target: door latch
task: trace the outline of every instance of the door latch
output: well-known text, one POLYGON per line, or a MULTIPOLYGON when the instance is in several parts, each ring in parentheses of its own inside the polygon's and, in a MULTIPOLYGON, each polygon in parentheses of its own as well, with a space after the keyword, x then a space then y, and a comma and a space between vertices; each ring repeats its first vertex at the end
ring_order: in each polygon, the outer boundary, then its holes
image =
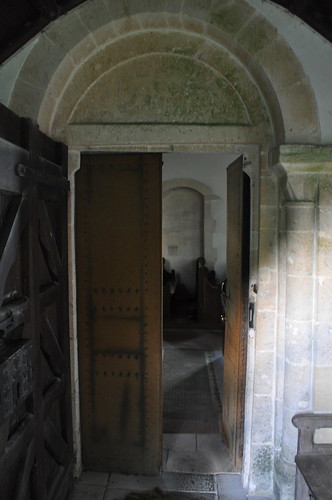
POLYGON ((249 328, 254 328, 255 305, 257 297, 257 285, 255 284, 254 283, 251 287, 249 295, 249 328))

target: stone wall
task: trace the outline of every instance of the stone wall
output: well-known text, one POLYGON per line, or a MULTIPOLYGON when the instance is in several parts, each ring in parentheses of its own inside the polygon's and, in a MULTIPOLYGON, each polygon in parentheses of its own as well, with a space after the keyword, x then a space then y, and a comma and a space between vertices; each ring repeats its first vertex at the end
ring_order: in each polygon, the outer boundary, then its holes
MULTIPOLYGON (((331 318, 329 305, 332 293, 331 264, 331 150, 327 148, 285 146, 281 148, 280 162, 268 154, 271 149, 285 143, 318 144, 321 139, 316 100, 308 76, 281 32, 251 5, 243 0, 218 1, 210 0, 133 0, 123 1, 91 0, 53 23, 37 37, 15 72, 8 72, 11 76, 9 107, 19 114, 38 120, 43 131, 67 142, 70 148, 71 195, 70 204, 74 208, 75 186, 74 171, 79 167, 79 151, 176 151, 197 152, 220 151, 244 154, 251 176, 252 198, 252 220, 250 280, 258 284, 256 325, 249 339, 243 480, 250 494, 263 494, 272 498, 273 483, 276 497, 292 498, 296 433, 289 418, 296 412, 308 409, 331 410, 331 388, 324 383, 331 375, 331 318)), ((74 219, 71 215, 71 291, 73 366, 77 368, 76 357, 74 219)), ((75 410, 76 448, 79 462, 79 414, 75 410)), ((79 390, 77 374, 74 369, 75 391, 79 390)))
POLYGON ((295 472, 294 461, 297 445, 297 431, 290 421, 294 414, 307 411, 332 411, 332 394, 330 384, 326 383, 332 373, 331 336, 332 315, 329 305, 332 299, 331 258, 332 227, 331 222, 332 194, 332 151, 330 147, 283 146, 280 150, 280 161, 281 183, 280 262, 282 273, 281 282, 283 286, 279 291, 280 302, 284 304, 285 315, 279 316, 279 342, 281 354, 276 378, 280 385, 279 400, 280 404, 276 406, 276 418, 279 425, 276 429, 276 442, 279 452, 276 456, 276 482, 281 498, 292 498, 293 492, 292 487, 295 472))

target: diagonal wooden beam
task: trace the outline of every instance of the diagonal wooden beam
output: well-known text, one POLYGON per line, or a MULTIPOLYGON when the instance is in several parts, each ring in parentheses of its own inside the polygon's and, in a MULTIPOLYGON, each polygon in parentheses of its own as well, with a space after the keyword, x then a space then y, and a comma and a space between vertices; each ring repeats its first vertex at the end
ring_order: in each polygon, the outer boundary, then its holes
POLYGON ((0 458, 0 485, 3 478, 3 474, 6 473, 6 469, 5 464, 11 464, 20 453, 20 450, 25 446, 33 439, 34 429, 34 425, 35 423, 33 414, 28 413, 26 417, 16 430, 10 437, 6 444, 5 451, 0 458))
POLYGON ((62 396, 65 390, 66 386, 64 379, 56 378, 50 385, 46 390, 43 395, 43 413, 45 418, 48 417, 54 402, 55 401, 62 396))
POLYGON ((58 377, 62 377, 64 375, 65 367, 65 358, 63 353, 60 347, 57 339, 55 333, 51 324, 45 315, 42 320, 41 327, 41 347, 44 354, 49 364, 53 371, 58 377))
POLYGON ((60 431, 53 422, 50 418, 47 418, 44 424, 44 434, 46 446, 48 450, 59 465, 65 465, 67 461, 69 449, 68 450, 68 445, 63 438, 60 431))
POLYGON ((16 492, 14 499, 17 500, 26 500, 26 494, 29 488, 29 484, 32 467, 33 467, 35 458, 35 442, 36 441, 32 440, 28 447, 23 469, 20 474, 18 480, 18 484, 16 492))
POLYGON ((16 257, 17 247, 21 234, 26 224, 27 218, 27 202, 26 198, 22 198, 15 196, 12 199, 8 207, 4 221, 0 233, 0 303, 2 303, 4 295, 5 286, 8 275, 16 257))
POLYGON ((44 200, 39 202, 39 218, 40 222, 39 233, 40 240, 45 260, 52 277, 57 279, 61 273, 62 269, 62 264, 57 245, 54 235, 52 226, 44 200))

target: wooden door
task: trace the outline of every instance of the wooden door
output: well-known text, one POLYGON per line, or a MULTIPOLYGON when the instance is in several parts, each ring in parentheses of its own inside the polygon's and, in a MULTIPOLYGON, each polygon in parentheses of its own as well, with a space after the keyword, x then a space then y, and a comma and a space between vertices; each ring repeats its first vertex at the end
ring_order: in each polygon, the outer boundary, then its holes
POLYGON ((223 429, 226 441, 229 447, 233 462, 238 470, 242 467, 245 385, 248 320, 248 296, 250 221, 250 182, 248 177, 243 171, 243 158, 241 157, 228 167, 227 184, 227 277, 226 323, 224 357, 224 378, 223 401, 223 429))
POLYGON ((67 199, 68 183, 66 179, 67 153, 66 147, 49 139, 29 120, 21 119, 4 107, 0 106, 0 382, 0 498, 8 500, 64 500, 71 484, 73 459, 72 444, 70 374, 69 358, 67 271, 67 199))
POLYGON ((79 356, 83 464, 90 469, 129 473, 155 473, 160 470, 161 462, 161 266, 161 156, 154 154, 115 154, 111 155, 84 155, 77 175, 76 208, 76 234, 79 356))

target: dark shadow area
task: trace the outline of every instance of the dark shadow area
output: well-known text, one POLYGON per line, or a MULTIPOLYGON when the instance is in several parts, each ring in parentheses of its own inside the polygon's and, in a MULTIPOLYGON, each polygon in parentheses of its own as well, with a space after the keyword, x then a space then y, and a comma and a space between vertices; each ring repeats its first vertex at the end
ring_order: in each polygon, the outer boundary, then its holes
POLYGON ((168 261, 163 257, 163 313, 164 329, 172 329, 176 328, 187 329, 216 330, 223 334, 224 328, 223 320, 225 315, 225 310, 222 298, 222 283, 216 279, 215 271, 207 269, 204 257, 198 257, 195 262, 195 290, 190 292, 187 288, 181 281, 181 276, 175 269, 171 269, 168 261))
POLYGON ((223 332, 214 330, 203 330, 182 328, 164 330, 163 369, 163 388, 164 402, 163 417, 164 451, 163 470, 171 472, 199 473, 206 474, 213 473, 230 472, 234 470, 228 451, 222 436, 221 427, 223 360, 222 348, 223 344, 223 332))
POLYGON ((164 410, 163 414, 164 432, 169 433, 220 433, 223 365, 222 345, 223 341, 222 332, 202 330, 183 329, 164 329, 163 367, 163 382, 164 410))

